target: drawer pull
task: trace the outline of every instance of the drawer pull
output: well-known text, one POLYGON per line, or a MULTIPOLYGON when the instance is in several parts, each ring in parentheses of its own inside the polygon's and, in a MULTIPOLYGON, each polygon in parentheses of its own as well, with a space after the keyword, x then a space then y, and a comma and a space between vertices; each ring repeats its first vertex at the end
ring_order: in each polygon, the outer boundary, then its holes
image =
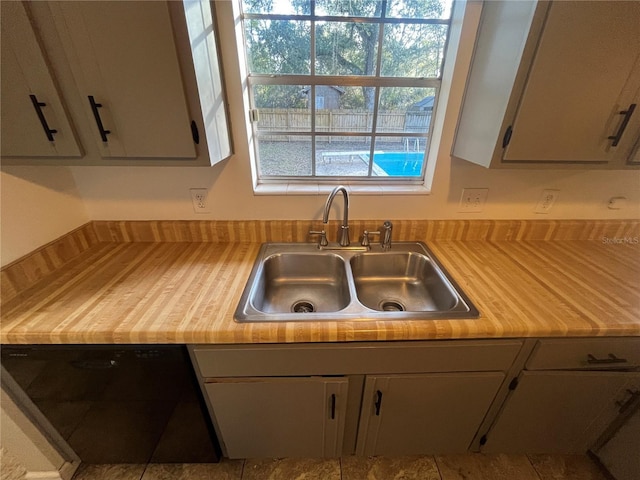
POLYGON ((627 359, 621 358, 616 357, 615 355, 610 353, 607 358, 601 359, 595 357, 594 355, 590 354, 587 355, 587 364, 616 364, 627 363, 627 359))

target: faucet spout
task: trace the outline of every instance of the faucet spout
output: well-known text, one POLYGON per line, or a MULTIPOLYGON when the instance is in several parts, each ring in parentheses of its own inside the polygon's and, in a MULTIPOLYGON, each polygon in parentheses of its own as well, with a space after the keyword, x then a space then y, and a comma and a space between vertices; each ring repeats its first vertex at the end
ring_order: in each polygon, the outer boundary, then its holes
POLYGON ((328 223, 329 212, 333 201, 338 192, 342 192, 344 203, 344 211, 342 224, 338 233, 339 237, 339 246, 350 246, 348 218, 349 206, 349 199, 346 187, 339 185, 332 190, 327 199, 325 205, 323 217, 323 223, 326 224, 328 223))

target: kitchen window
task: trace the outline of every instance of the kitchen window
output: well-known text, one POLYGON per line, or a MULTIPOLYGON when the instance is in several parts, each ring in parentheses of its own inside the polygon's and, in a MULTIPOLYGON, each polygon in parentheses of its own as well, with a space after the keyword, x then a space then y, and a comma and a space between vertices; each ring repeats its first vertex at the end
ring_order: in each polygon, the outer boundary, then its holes
POLYGON ((339 181, 382 184, 423 184, 427 168, 427 162, 450 27, 453 0, 241 0, 244 41, 258 184, 270 183, 339 181))

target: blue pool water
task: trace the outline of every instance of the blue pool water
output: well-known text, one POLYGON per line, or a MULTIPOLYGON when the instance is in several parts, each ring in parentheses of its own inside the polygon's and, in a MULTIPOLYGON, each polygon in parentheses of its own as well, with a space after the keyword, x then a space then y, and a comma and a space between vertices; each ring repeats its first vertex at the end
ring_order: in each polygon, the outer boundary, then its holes
POLYGON ((420 176, 424 158, 424 152, 382 152, 374 154, 374 163, 390 176, 420 176))

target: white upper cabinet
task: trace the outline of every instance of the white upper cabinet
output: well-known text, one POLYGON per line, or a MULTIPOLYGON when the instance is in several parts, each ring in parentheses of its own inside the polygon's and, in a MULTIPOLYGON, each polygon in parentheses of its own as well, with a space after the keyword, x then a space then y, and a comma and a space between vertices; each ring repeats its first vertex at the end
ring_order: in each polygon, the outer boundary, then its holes
POLYGON ((198 8, 199 2, 190 0, 186 2, 143 1, 98 1, 2 2, 2 155, 4 164, 143 165, 212 165, 231 155, 226 106, 215 41, 214 17, 210 8, 198 8), (204 52, 196 39, 205 40, 207 48, 204 52), (212 112, 211 99, 215 100, 216 111, 212 112), (75 138, 71 125, 77 129, 75 138), (204 70, 209 74, 202 80, 204 70))
POLYGON ((166 158, 194 158, 196 154, 176 50, 168 5, 164 2, 131 1, 123 2, 98 2, 50 2, 49 6, 72 71, 79 95, 82 99, 87 123, 91 125, 94 139, 103 157, 166 158))
POLYGON ((1 50, 1 120, 2 130, 1 153, 2 157, 80 157, 82 152, 75 138, 70 120, 48 65, 48 61, 22 3, 18 2, 0 2, 1 38, 0 42, 1 50))
POLYGON ((454 156, 485 166, 508 167, 527 165, 572 165, 584 168, 623 168, 633 164, 634 148, 640 136, 640 110, 633 111, 640 97, 640 2, 610 1, 499 2, 485 2, 473 61, 453 152, 454 156))

